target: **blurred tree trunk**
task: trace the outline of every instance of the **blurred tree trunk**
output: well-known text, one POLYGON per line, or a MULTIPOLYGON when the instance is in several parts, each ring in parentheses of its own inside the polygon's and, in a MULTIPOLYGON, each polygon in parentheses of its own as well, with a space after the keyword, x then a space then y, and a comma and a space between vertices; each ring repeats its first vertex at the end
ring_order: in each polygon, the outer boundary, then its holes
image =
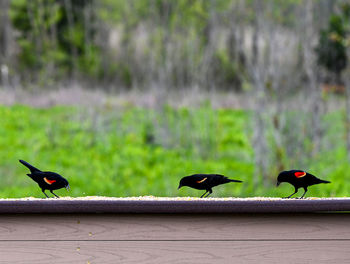
POLYGON ((314 11, 314 1, 306 0, 305 13, 305 22, 304 26, 305 30, 305 34, 303 46, 304 62, 305 70, 308 82, 309 90, 308 96, 310 99, 310 110, 312 115, 311 126, 311 138, 313 143, 312 154, 313 156, 319 152, 321 143, 322 136, 321 121, 321 108, 322 104, 321 91, 318 81, 318 67, 316 63, 316 59, 315 55, 313 42, 315 38, 314 17, 313 15, 314 11))
POLYGON ((208 10, 209 17, 206 25, 204 30, 203 43, 204 47, 203 48, 203 57, 201 63, 200 85, 214 93, 215 89, 213 82, 214 77, 211 70, 215 51, 215 45, 216 41, 215 34, 215 28, 217 24, 217 15, 215 12, 215 5, 216 5, 215 1, 209 1, 209 12, 208 10))
POLYGON ((262 1, 258 0, 255 0, 254 3, 254 8, 255 14, 253 22, 253 26, 252 43, 251 51, 252 55, 252 63, 253 65, 257 63, 259 54, 258 55, 259 36, 260 28, 259 28, 261 21, 258 21, 262 19, 261 18, 262 1))
POLYGON ((9 76, 9 66, 10 60, 9 62, 10 54, 10 44, 11 38, 10 40, 11 24, 9 18, 9 7, 10 1, 8 0, 3 0, 1 1, 0 2, 0 58, 1 84, 5 89, 10 87, 9 76))
MULTIPOLYGON (((232 5, 230 12, 230 26, 229 30, 227 43, 228 55, 230 62, 235 64, 238 70, 244 69, 245 65, 244 42, 244 24, 242 21, 243 17, 242 15, 244 11, 244 1, 240 0, 239 1, 235 1, 232 5)), ((239 77, 242 75, 241 71, 238 75, 237 73, 236 81, 234 83, 235 87, 234 87, 236 91, 241 91, 243 77, 239 77)))
POLYGON ((255 14, 252 37, 252 53, 251 60, 248 66, 254 88, 254 95, 255 99, 254 108, 254 125, 253 144, 255 155, 255 171, 254 185, 257 186, 262 181, 265 186, 269 182, 265 180, 267 177, 268 157, 267 155, 268 149, 266 138, 266 122, 265 118, 266 110, 266 94, 265 79, 266 75, 265 68, 264 56, 260 56, 259 49, 259 41, 261 32, 262 18, 262 14, 261 1, 255 1, 254 6, 255 14))
POLYGON ((64 0, 64 4, 66 11, 68 26, 68 32, 70 41, 72 58, 72 77, 74 82, 76 80, 77 62, 78 54, 76 46, 75 46, 73 33, 74 27, 74 21, 72 5, 72 0, 64 0))
POLYGON ((37 71, 39 69, 38 65, 41 57, 40 55, 42 54, 41 49, 40 43, 38 38, 39 32, 36 21, 34 13, 34 10, 36 7, 34 0, 33 2, 28 2, 27 6, 26 4, 27 9, 26 9, 31 29, 32 27, 32 32, 30 32, 29 37, 31 42, 34 43, 35 47, 35 55, 37 59, 32 70, 31 68, 30 71, 29 76, 25 76, 30 80, 34 80, 32 79, 39 76, 32 74, 32 73, 37 71))
MULTIPOLYGON (((48 33, 50 41, 49 41, 52 46, 51 48, 55 51, 59 50, 58 49, 58 45, 57 44, 58 40, 57 35, 57 27, 56 23, 51 23, 49 26, 48 33)), ((47 67, 48 74, 51 78, 55 78, 56 77, 55 75, 57 71, 56 61, 55 59, 51 59, 48 64, 47 67)), ((49 6, 48 7, 48 11, 50 15, 50 16, 54 16, 56 13, 56 7, 53 5, 49 6)))
MULTIPOLYGON (((98 8, 96 3, 94 3, 96 2, 92 0, 88 2, 87 2, 85 7, 84 5, 83 16, 84 36, 84 48, 85 54, 83 55, 90 59, 93 55, 92 52, 92 48, 94 45, 93 35, 92 32, 94 32, 96 27, 95 22, 95 15, 94 11, 98 8)), ((96 68, 94 68, 94 75, 96 76, 98 75, 97 71, 99 70, 96 68)))
MULTIPOLYGON (((47 51, 51 48, 50 41, 50 30, 47 25, 47 14, 51 14, 49 12, 53 3, 42 1, 36 1, 36 4, 30 12, 37 13, 34 19, 34 21, 36 28, 36 37, 40 54, 41 55, 47 51)), ((48 86, 51 80, 53 74, 52 67, 53 69, 52 59, 45 59, 42 55, 37 58, 41 69, 42 69, 39 73, 39 83, 44 84, 48 86)))

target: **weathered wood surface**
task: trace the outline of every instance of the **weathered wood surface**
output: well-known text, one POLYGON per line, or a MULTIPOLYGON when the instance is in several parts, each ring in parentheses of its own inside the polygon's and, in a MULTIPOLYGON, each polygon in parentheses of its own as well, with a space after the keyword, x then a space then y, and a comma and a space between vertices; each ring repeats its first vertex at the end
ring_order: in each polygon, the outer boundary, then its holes
POLYGON ((350 214, 338 214, 222 214, 200 215, 179 214, 175 215, 161 214, 117 214, 31 215, 1 215, 0 220, 0 263, 134 263, 275 263, 347 263, 350 258, 350 214))
MULTIPOLYGON (((343 212, 347 207, 349 202, 346 198, 342 203, 337 204, 333 202, 326 204, 333 210, 325 210, 329 213, 310 213, 317 211, 317 203, 305 203, 313 200, 282 202, 277 207, 288 206, 288 213, 262 213, 262 208, 258 209, 259 213, 246 213, 253 209, 252 203, 245 205, 241 203, 225 203, 220 209, 220 204, 206 201, 189 205, 182 203, 169 203, 176 208, 167 208, 169 201, 165 203, 131 203, 132 207, 128 209, 125 203, 119 209, 120 202, 104 205, 100 203, 92 203, 93 207, 88 214, 88 202, 81 207, 86 214, 69 213, 74 205, 63 200, 35 200, 36 204, 25 202, 19 206, 23 211, 18 214, 6 214, 11 203, 4 204, 0 200, 0 212, 4 209, 0 217, 0 264, 17 263, 33 264, 50 263, 150 263, 154 264, 211 263, 348 263, 350 258, 350 214, 343 212), (107 214, 99 214, 93 213, 99 205, 103 209, 107 214), (45 208, 58 206, 48 214, 44 213, 45 208), (189 214, 190 207, 197 209, 197 214, 189 214), (220 213, 215 213, 214 204, 219 205, 220 213), (246 206, 243 214, 238 204, 246 206), (303 213, 306 207, 310 209, 309 213, 303 213), (35 213, 24 213, 33 209, 35 213), (296 211, 300 213, 290 213, 296 211)), ((265 201, 267 212, 271 212, 271 203, 265 201)))
POLYGON ((126 199, 87 200, 71 199, 49 199, 23 200, 0 200, 0 213, 192 213, 282 213, 311 212, 329 212, 350 211, 350 198, 325 199, 279 199, 275 198, 271 199, 266 198, 264 199, 202 199, 182 200, 174 198, 170 198, 162 200, 142 199, 138 200, 134 200, 126 199))
POLYGON ((96 242, 82 241, 72 242, 40 241, 32 242, 21 241, 17 242, 0 242, 0 264, 25 264, 32 263, 41 264, 54 263, 58 264, 65 263, 91 263, 101 263, 105 264, 126 263, 171 264, 196 263, 204 264, 221 263, 240 263, 244 264, 251 263, 326 263, 349 263, 350 255, 350 241, 242 241, 174 241, 100 241, 96 242))
POLYGON ((21 240, 52 240, 56 241, 79 240, 118 240, 122 241, 129 240, 176 240, 180 241, 187 240, 233 240, 264 240, 295 239, 299 240, 306 239, 350 239, 350 214, 262 214, 254 215, 250 214, 198 215, 145 215, 139 214, 127 215, 123 214, 119 215, 107 214, 71 215, 1 215, 0 220, 0 241, 21 240))

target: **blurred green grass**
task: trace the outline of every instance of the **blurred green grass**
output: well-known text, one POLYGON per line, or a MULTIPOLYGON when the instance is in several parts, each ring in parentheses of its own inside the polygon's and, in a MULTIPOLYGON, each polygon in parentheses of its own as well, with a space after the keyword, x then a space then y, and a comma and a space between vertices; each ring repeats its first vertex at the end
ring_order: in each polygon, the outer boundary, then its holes
MULTIPOLYGON (((276 175, 272 174, 266 185, 253 186, 254 164, 254 152, 251 144, 252 130, 250 125, 252 117, 250 111, 224 109, 214 110, 208 105, 193 109, 164 107, 159 111, 128 106, 122 109, 105 108, 93 110, 86 108, 59 106, 43 109, 19 105, 8 107, 0 105, 0 114, 2 121, 0 127, 0 197, 4 198, 33 196, 44 197, 36 184, 25 175, 29 171, 17 161, 22 158, 40 169, 58 172, 69 180, 72 191, 60 190, 56 193, 61 196, 135 196, 149 195, 160 196, 200 196, 203 192, 184 188, 177 190, 178 182, 181 177, 195 173, 220 173, 235 179, 244 180, 243 184, 229 184, 215 188, 213 196, 219 197, 240 196, 286 196, 293 191, 291 186, 284 184, 278 188, 274 187, 276 175)), ((324 153, 310 165, 313 173, 333 182, 329 185, 311 187, 308 196, 346 196, 350 186, 347 175, 349 167, 344 146, 340 144, 332 153, 324 153)), ((330 129, 334 129, 341 120, 339 113, 326 119, 331 123, 330 129)))

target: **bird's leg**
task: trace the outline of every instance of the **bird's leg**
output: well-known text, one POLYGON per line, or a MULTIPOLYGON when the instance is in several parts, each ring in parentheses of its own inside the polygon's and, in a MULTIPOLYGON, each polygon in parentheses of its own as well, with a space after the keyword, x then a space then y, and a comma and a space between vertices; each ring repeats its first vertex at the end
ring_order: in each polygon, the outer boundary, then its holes
POLYGON ((302 196, 301 195, 300 199, 303 199, 305 195, 308 190, 307 187, 304 187, 304 192, 302 196))
POLYGON ((298 192, 298 189, 295 189, 295 192, 288 196, 289 197, 284 197, 284 199, 288 199, 289 198, 298 192))
POLYGON ((295 192, 288 196, 289 197, 284 197, 285 199, 292 198, 290 197, 297 193, 296 190, 295 192))
POLYGON ((59 196, 55 194, 51 189, 50 191, 55 197, 60 198, 59 196))
POLYGON ((207 189, 206 192, 199 198, 203 198, 203 197, 208 191, 207 189))
POLYGON ((46 194, 44 189, 42 189, 43 194, 44 193, 47 198, 48 198, 50 197, 46 194))
POLYGON ((212 195, 212 189, 208 190, 209 193, 203 198, 205 198, 209 196, 211 193, 212 195))

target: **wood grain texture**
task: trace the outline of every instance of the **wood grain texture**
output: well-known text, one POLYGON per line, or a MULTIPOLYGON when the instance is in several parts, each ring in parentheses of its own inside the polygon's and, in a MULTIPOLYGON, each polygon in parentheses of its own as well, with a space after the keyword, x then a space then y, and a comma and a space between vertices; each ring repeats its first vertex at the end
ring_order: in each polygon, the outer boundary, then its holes
POLYGON ((342 241, 261 241, 211 242, 206 241, 200 242, 176 241, 158 242, 154 241, 140 242, 91 241, 75 242, 57 242, 51 241, 23 242, 14 241, 12 242, 0 242, 0 264, 26 264, 33 263, 38 264, 57 263, 61 264, 66 263, 80 263, 89 264, 102 263, 106 264, 113 263, 127 263, 172 264, 195 263, 205 264, 206 263, 263 263, 328 263, 349 263, 350 255, 350 241, 342 241))
POLYGON ((138 214, 127 215, 123 214, 52 215, 1 215, 0 220, 0 241, 17 240, 53 240, 57 241, 78 240, 184 240, 230 240, 291 239, 350 239, 350 214, 228 214, 194 215, 184 214, 168 215, 160 214, 156 215, 138 214))

